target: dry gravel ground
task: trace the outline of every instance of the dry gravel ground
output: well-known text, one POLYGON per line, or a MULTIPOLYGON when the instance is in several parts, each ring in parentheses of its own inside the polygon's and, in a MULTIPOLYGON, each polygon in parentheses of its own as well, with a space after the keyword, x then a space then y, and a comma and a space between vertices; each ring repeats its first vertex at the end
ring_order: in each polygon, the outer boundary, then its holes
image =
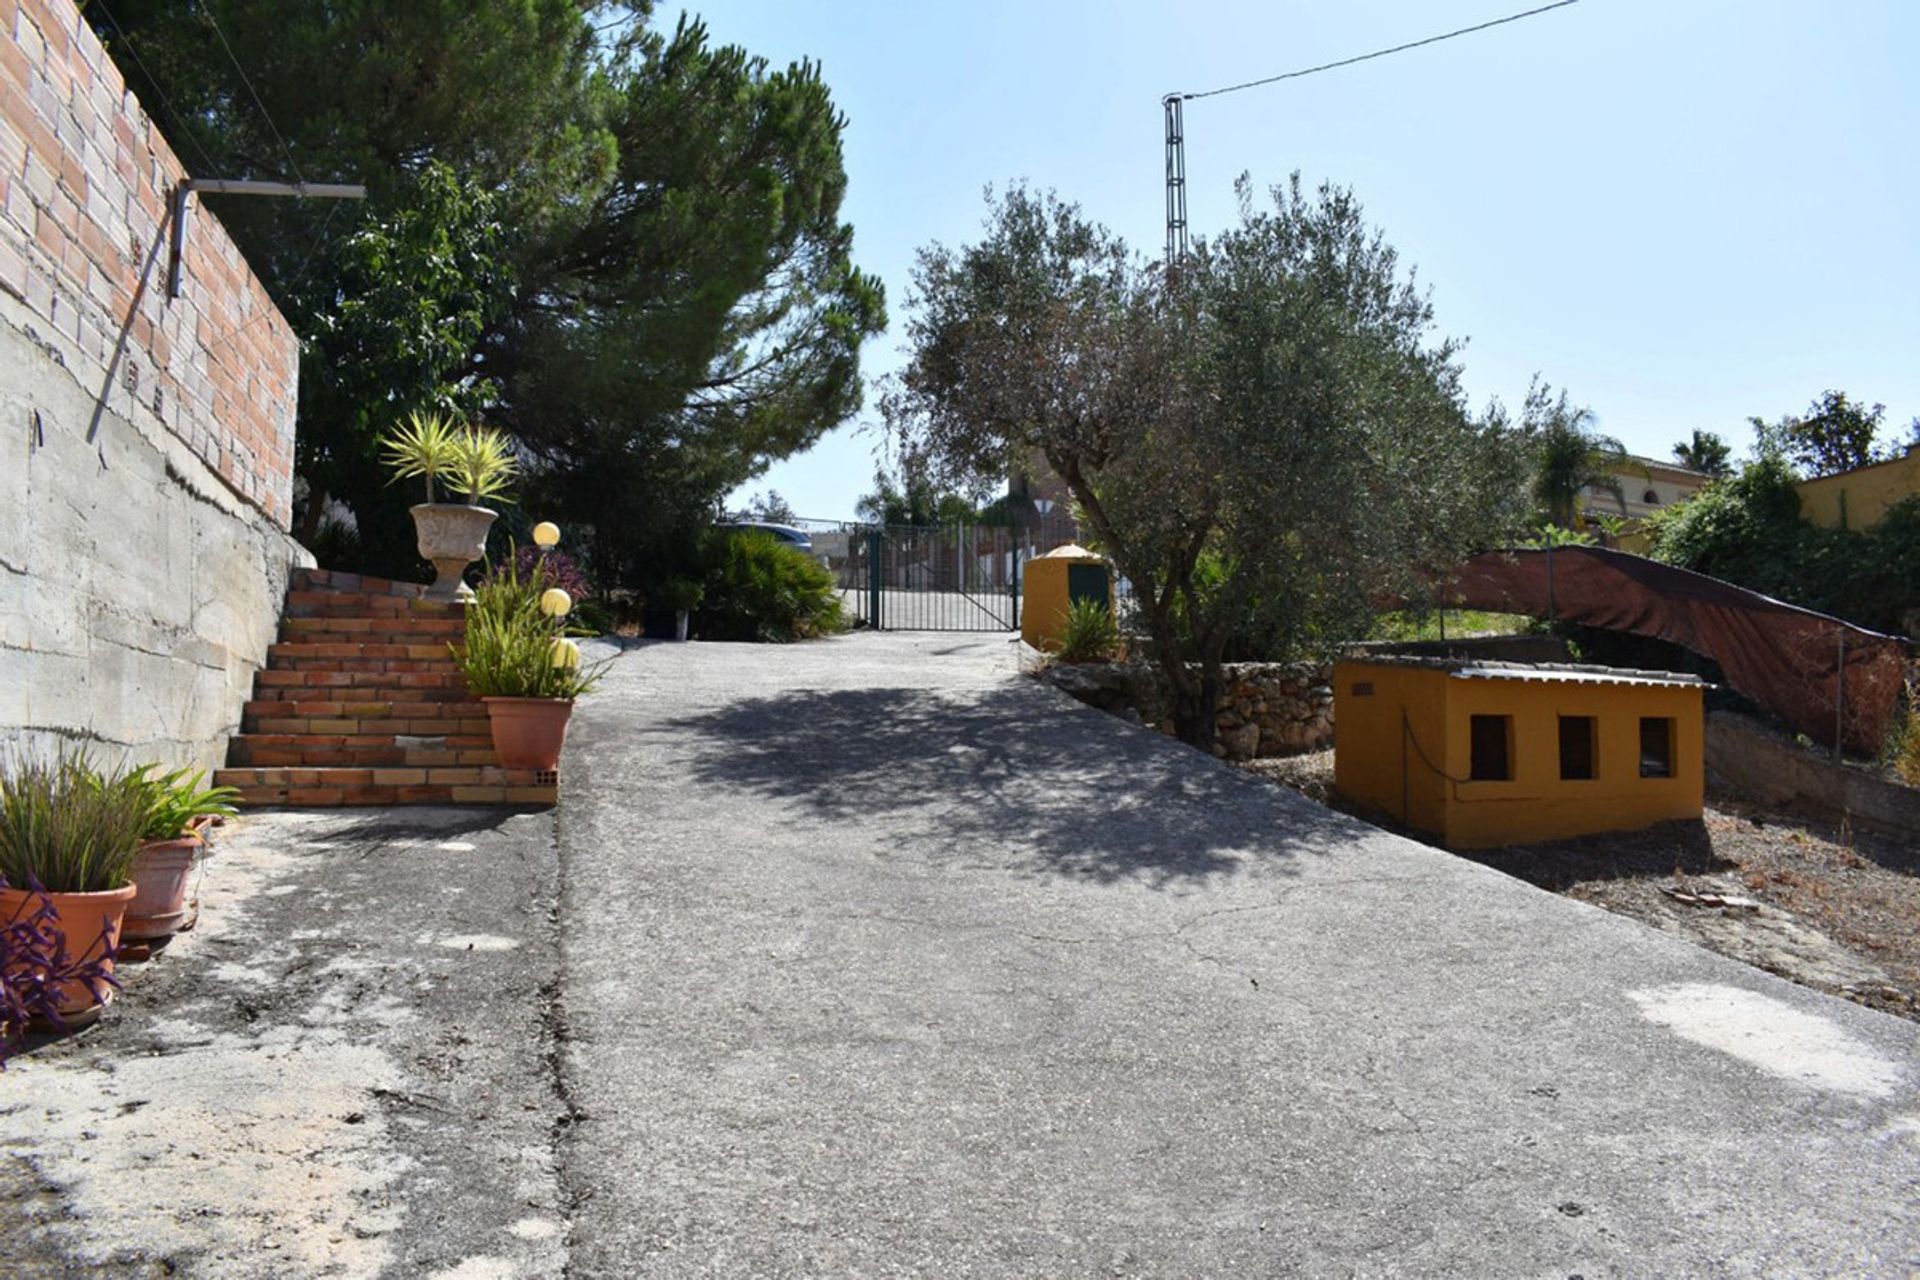
MULTIPOLYGON (((1617 912, 1807 986, 1920 1022, 1920 843, 1870 829, 1855 829, 1810 815, 1773 812, 1715 792, 1700 823, 1664 823, 1650 829, 1466 853, 1462 855, 1540 887, 1617 912)), ((1247 769, 1315 800, 1397 830, 1392 823, 1349 806, 1333 790, 1333 752, 1326 751, 1290 758, 1249 762, 1247 769)))

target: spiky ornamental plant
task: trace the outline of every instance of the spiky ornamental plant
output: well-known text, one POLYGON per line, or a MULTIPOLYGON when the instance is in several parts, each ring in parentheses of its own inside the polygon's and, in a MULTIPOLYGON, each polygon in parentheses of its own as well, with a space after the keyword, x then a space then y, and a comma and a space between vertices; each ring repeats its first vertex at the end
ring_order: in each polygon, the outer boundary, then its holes
POLYGON ((504 494, 518 467, 505 433, 493 429, 469 428, 455 436, 447 465, 442 473, 451 488, 466 495, 467 505, 478 505, 482 499, 499 497, 504 494))
POLYGON ((464 647, 451 647, 470 693, 477 697, 516 697, 570 699, 589 693, 604 673, 607 662, 581 667, 576 644, 564 636, 564 619, 543 613, 540 602, 544 591, 559 589, 542 586, 540 574, 522 576, 512 556, 481 583, 466 608, 464 647))
POLYGON ((396 480, 420 479, 424 487, 424 501, 430 505, 435 501, 434 480, 452 468, 459 439, 459 429, 452 420, 441 414, 415 412, 407 421, 381 438, 382 459, 396 480))
POLYGON ((16 749, 0 767, 0 885, 62 893, 103 892, 128 884, 130 868, 152 808, 142 771, 99 771, 83 749, 64 745, 51 757, 16 749))

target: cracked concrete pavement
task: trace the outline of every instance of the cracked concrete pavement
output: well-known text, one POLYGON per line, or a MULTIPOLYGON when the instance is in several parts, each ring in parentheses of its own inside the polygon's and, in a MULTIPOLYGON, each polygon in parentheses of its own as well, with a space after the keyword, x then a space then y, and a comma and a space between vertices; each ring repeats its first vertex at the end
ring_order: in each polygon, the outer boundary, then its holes
POLYGON ((126 997, 94 1029, 38 1047, 0 1076, 0 1234, 12 1274, 540 1276, 851 1274, 1908 1274, 1920 1266, 1920 1050, 1912 1025, 1792 986, 1672 938, 1337 815, 1022 678, 1002 637, 859 635, 798 647, 644 644, 626 652, 576 718, 557 815, 438 810, 254 816, 237 825, 207 873, 205 923, 130 978, 126 997))
POLYGON ((1675 939, 1335 814, 1016 675, 1016 647, 999 637, 864 635, 794 648, 650 645, 619 664, 574 731, 562 813, 566 1080, 582 1119, 563 1139, 577 1274, 1907 1274, 1920 1264, 1920 1053, 1912 1025, 1800 989, 1675 939))

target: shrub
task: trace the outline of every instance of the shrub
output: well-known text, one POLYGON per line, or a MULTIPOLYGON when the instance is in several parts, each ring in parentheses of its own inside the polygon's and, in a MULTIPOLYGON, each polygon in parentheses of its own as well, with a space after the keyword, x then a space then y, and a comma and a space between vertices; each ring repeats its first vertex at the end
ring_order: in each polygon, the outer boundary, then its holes
POLYGON ((16 750, 0 767, 0 883, 19 889, 33 888, 61 894, 115 890, 128 883, 131 865, 153 808, 142 771, 118 770, 102 773, 82 748, 63 746, 51 757, 16 750))
POLYGON ((698 631, 703 639, 786 642, 840 632, 846 625, 834 579, 830 571, 806 553, 762 531, 744 530, 717 534, 704 587, 703 603, 697 616, 698 631))
POLYGON ((548 589, 537 575, 522 578, 511 562, 482 582, 465 611, 465 647, 454 652, 470 693, 478 697, 575 698, 590 691, 604 672, 606 663, 581 668, 576 647, 563 637, 564 623, 541 612, 540 597, 548 589))
POLYGON ((1648 519, 1652 557, 1879 630, 1897 633, 1920 603, 1920 496, 1893 505, 1876 525, 1866 530, 1821 528, 1802 519, 1795 477, 1781 460, 1770 457, 1748 465, 1739 475, 1711 483, 1688 501, 1656 513, 1648 519))
POLYGON ((557 550, 542 552, 538 546, 528 545, 513 549, 507 561, 498 567, 490 566, 483 580, 492 580, 509 572, 518 579, 530 585, 535 592, 551 587, 564 589, 577 603, 593 595, 592 587, 585 573, 574 558, 567 553, 557 550))
POLYGON ((1084 599, 1071 602, 1066 613, 1057 656, 1060 661, 1072 663, 1109 661, 1114 657, 1119 647, 1120 635, 1111 611, 1104 602, 1084 599))

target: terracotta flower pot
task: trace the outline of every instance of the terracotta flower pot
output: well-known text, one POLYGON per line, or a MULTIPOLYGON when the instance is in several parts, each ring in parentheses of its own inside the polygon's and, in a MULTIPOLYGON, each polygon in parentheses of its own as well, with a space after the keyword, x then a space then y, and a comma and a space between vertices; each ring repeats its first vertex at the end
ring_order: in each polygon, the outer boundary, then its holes
POLYGON ((488 529, 498 514, 489 508, 459 504, 417 504, 410 508, 415 522, 418 552, 435 565, 436 577, 426 593, 426 599, 446 601, 471 598, 473 593, 465 584, 463 574, 468 565, 484 557, 488 529))
POLYGON ((572 699, 501 697, 483 697, 489 717, 494 749, 499 765, 509 768, 552 770, 558 766, 573 705, 572 699))
POLYGON ((121 936, 128 940, 149 940, 167 937, 176 932, 187 916, 187 898, 190 876, 204 843, 199 836, 190 834, 173 840, 154 841, 141 845, 130 872, 136 893, 127 908, 121 936))
MULTIPOLYGON (((113 969, 111 957, 118 948, 123 916, 136 891, 131 882, 116 890, 85 893, 47 893, 55 913, 54 930, 64 937, 68 962, 102 960, 102 969, 109 975, 113 969)), ((112 998, 113 988, 102 983, 93 991, 85 980, 75 978, 59 982, 62 1016, 68 1016, 106 1005, 112 998)), ((0 889, 0 922, 24 918, 38 908, 28 900, 40 896, 25 890, 0 889)))

